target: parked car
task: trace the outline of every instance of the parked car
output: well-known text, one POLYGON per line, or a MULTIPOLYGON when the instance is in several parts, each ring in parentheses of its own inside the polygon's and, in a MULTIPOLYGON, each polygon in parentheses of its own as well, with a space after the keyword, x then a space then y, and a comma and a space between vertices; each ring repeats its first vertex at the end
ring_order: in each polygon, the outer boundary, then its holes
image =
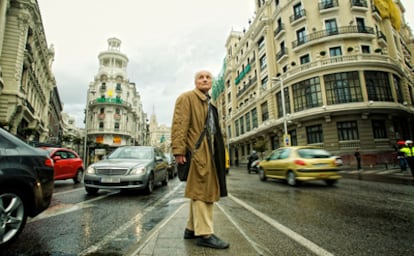
POLYGON ((49 207, 54 189, 54 168, 53 161, 45 151, 31 146, 16 137, 0 127, 0 248, 3 248, 15 240, 22 231, 26 223, 28 217, 34 217, 49 207))
POLYGON ((327 185, 333 185, 342 177, 338 174, 339 168, 337 160, 332 154, 325 150, 320 148, 308 146, 294 146, 290 147, 283 147, 275 150, 264 160, 260 161, 259 168, 259 176, 262 181, 266 181, 267 178, 281 179, 286 180, 289 185, 294 186, 299 182, 306 181, 322 180, 326 182, 327 185))
POLYGON ((167 168, 169 176, 170 180, 171 179, 177 176, 177 167, 174 155, 173 155, 170 153, 164 153, 165 156, 167 160, 168 164, 168 168, 167 168))
POLYGON ((71 149, 65 148, 45 147, 41 147, 47 151, 54 162, 54 179, 57 180, 73 179, 74 183, 77 184, 81 182, 83 178, 84 170, 84 166, 83 161, 77 153, 71 149))
POLYGON ((163 185, 167 185, 169 180, 168 171, 168 164, 163 153, 159 148, 151 146, 126 146, 117 148, 108 157, 89 166, 86 170, 84 178, 84 183, 85 189, 88 194, 96 194, 99 189, 118 189, 125 190, 129 189, 144 190, 148 193, 152 193, 155 185, 159 183, 163 185))

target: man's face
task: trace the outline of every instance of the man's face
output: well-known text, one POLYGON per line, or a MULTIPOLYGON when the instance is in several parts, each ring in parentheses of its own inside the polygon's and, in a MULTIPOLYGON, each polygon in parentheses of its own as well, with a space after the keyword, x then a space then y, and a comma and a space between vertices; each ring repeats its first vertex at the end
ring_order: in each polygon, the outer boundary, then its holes
POLYGON ((206 71, 201 71, 197 73, 195 81, 196 88, 205 93, 206 93, 211 89, 212 85, 212 77, 210 72, 206 71))

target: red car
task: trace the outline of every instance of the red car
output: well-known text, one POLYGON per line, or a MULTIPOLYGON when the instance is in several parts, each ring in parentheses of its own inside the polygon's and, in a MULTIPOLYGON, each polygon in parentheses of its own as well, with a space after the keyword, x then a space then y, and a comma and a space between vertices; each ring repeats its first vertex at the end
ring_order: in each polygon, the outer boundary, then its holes
POLYGON ((81 182, 83 178, 84 168, 83 161, 77 153, 71 149, 65 148, 42 147, 43 149, 48 151, 50 156, 54 162, 54 180, 59 180, 72 179, 76 184, 81 182))

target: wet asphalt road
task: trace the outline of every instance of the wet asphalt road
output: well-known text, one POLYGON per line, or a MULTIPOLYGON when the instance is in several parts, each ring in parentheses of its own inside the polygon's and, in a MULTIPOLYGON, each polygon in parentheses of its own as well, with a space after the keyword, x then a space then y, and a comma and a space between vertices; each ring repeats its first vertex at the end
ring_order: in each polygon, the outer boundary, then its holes
MULTIPOLYGON (((412 239, 414 235, 414 186, 343 178, 335 187, 328 187, 322 182, 306 183, 298 187, 290 187, 282 182, 273 180, 261 182, 256 174, 249 174, 241 169, 232 169, 228 178, 228 184, 230 196, 221 200, 218 206, 232 220, 227 223, 235 226, 239 232, 245 233, 264 255, 412 255, 412 239)), ((117 191, 103 190, 96 196, 87 196, 82 184, 74 185, 72 181, 57 181, 52 204, 46 212, 28 222, 23 232, 17 241, 0 255, 66 256, 81 255, 123 255, 143 240, 156 225, 173 214, 176 209, 186 202, 183 198, 185 184, 174 178, 167 187, 158 187, 151 196, 140 192, 130 193, 121 193, 117 191)))

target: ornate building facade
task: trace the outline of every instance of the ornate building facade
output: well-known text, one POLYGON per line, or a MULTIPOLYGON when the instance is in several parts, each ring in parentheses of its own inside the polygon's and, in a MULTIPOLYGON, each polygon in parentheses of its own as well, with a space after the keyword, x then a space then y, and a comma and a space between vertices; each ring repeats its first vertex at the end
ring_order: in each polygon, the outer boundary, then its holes
POLYGON ((54 58, 54 50, 52 45, 49 49, 47 44, 41 17, 37 1, 17 0, 0 0, 0 125, 24 140, 51 143, 57 143, 61 140, 62 132, 60 128, 62 107, 56 85, 56 81, 51 69, 54 58))
POLYGON ((137 90, 136 85, 128 80, 127 73, 127 68, 128 60, 127 56, 120 51, 121 41, 116 38, 108 38, 108 49, 100 53, 98 57, 99 61, 99 68, 98 72, 95 76, 94 81, 90 83, 87 93, 86 120, 86 132, 88 141, 98 144, 105 144, 112 148, 127 145, 148 145, 148 133, 147 116, 143 109, 140 95, 137 90))
POLYGON ((352 161, 351 155, 355 149, 359 148, 365 160, 374 164, 390 161, 397 140, 414 139, 414 112, 413 39, 412 34, 403 17, 405 10, 400 1, 334 0, 306 1, 271 0, 256 0, 255 17, 249 21, 249 27, 243 31, 231 31, 226 43, 227 51, 224 74, 224 90, 218 98, 222 123, 233 163, 243 164, 257 142, 266 142, 265 154, 287 143, 293 145, 313 145, 321 147, 344 157, 345 162, 352 161))

